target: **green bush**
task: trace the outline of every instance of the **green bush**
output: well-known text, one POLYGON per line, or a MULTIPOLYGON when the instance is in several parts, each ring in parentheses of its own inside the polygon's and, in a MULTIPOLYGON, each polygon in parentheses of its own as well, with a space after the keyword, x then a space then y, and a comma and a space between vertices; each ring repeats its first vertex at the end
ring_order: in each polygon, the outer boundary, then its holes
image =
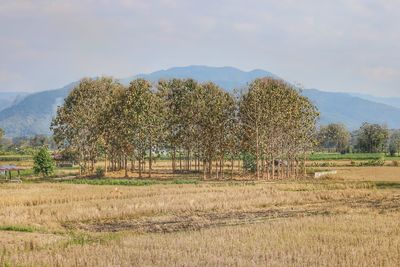
POLYGON ((34 159, 34 164, 33 169, 35 174, 40 174, 44 177, 47 177, 54 173, 55 165, 53 160, 47 148, 43 147, 39 149, 39 151, 35 154, 34 159))
POLYGON ((97 166, 96 171, 95 173, 97 178, 103 178, 105 176, 105 172, 103 168, 99 167, 98 168, 97 166))
POLYGON ((243 169, 249 172, 255 172, 257 167, 256 164, 256 159, 254 155, 249 153, 246 153, 242 155, 243 165, 243 169))

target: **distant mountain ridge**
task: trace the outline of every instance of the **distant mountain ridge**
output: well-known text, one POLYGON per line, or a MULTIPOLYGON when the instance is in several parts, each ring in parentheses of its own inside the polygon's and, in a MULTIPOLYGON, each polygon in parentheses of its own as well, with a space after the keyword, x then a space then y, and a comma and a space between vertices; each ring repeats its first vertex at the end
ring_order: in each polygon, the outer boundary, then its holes
POLYGON ((226 90, 230 91, 236 88, 240 88, 246 86, 247 83, 259 77, 271 77, 280 78, 271 72, 257 69, 247 72, 231 67, 219 67, 197 66, 191 65, 193 66, 181 67, 176 67, 165 70, 158 71, 148 74, 140 74, 120 80, 123 84, 129 84, 130 81, 137 78, 143 78, 155 82, 160 79, 179 78, 192 78, 201 82, 211 81, 217 84, 226 90))
POLYGON ((28 95, 28 93, 24 92, 0 92, 0 111, 5 109, 17 103, 23 99, 24 97, 28 95))
POLYGON ((336 122, 344 123, 350 130, 354 130, 361 126, 362 122, 385 124, 390 128, 396 129, 400 127, 400 108, 398 108, 384 104, 371 101, 345 93, 326 92, 315 89, 308 89, 303 91, 303 94, 313 101, 319 109, 320 115, 320 124, 324 125, 325 124, 336 122))
POLYGON ((357 97, 374 102, 385 104, 391 106, 398 108, 400 108, 400 97, 382 97, 365 94, 357 93, 349 93, 353 96, 357 97))
MULTIPOLYGON (((352 130, 357 129, 362 123, 366 121, 375 123, 386 124, 391 128, 400 128, 400 108, 364 99, 354 95, 346 93, 340 93, 326 92, 315 89, 305 89, 302 93, 313 101, 319 109, 321 114, 320 123, 325 124, 335 122, 342 122, 352 130)), ((51 134, 49 127, 52 118, 55 114, 57 106, 61 105, 64 99, 77 82, 73 82, 61 88, 32 94, 24 97, 23 99, 0 111, 0 128, 5 129, 6 135, 10 137, 25 136, 30 136, 38 134, 51 134)), ((160 79, 177 78, 192 78, 201 82, 212 81, 216 83, 227 91, 231 91, 235 88, 241 88, 245 86, 254 79, 262 77, 272 77, 279 78, 278 76, 270 72, 262 70, 242 71, 236 68, 230 67, 187 66, 189 67, 178 67, 162 70, 147 74, 141 74, 122 79, 120 79, 120 83, 127 84, 132 80, 136 78, 144 78, 154 82, 160 79)))

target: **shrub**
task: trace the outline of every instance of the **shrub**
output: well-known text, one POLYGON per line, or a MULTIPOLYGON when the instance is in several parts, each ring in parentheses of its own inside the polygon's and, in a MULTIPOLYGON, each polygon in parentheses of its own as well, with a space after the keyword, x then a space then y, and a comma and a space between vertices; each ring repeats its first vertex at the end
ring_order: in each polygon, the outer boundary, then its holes
POLYGON ((34 159, 34 164, 33 169, 35 174, 40 174, 44 177, 50 176, 50 175, 54 173, 55 164, 47 148, 43 147, 39 149, 39 151, 35 154, 34 159))
POLYGON ((244 153, 242 157, 243 161, 243 166, 244 170, 248 171, 249 172, 255 172, 257 167, 256 166, 256 159, 254 155, 249 153, 244 153))
POLYGON ((97 166, 96 171, 95 173, 97 178, 103 178, 105 176, 105 172, 103 168, 99 167, 98 168, 97 166))

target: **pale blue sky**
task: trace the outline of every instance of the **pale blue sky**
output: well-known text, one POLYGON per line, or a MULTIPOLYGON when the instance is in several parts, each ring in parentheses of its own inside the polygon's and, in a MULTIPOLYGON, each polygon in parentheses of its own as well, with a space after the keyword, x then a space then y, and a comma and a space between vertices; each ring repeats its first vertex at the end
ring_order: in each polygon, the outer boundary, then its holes
POLYGON ((56 88, 85 76, 95 76, 104 74, 121 77, 173 67, 197 64, 215 66, 232 66, 247 70, 259 68, 270 71, 292 82, 300 83, 305 87, 333 91, 354 91, 385 95, 400 96, 400 15, 400 1, 394 0, 248 0, 204 0, 200 1, 182 0, 80 0, 63 1, 53 0, 0 0, 0 91, 35 91, 56 88))

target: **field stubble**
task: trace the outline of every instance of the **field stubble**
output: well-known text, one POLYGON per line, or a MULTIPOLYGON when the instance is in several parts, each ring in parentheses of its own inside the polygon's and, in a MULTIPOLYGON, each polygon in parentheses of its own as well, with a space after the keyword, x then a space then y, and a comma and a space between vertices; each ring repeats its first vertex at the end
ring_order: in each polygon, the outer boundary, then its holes
POLYGON ((305 265, 324 266, 362 266, 381 265, 393 266, 400 264, 400 193, 397 188, 379 189, 374 183, 337 180, 278 182, 270 183, 250 183, 232 182, 204 183, 184 185, 114 186, 79 185, 56 183, 28 184, 0 184, 2 196, 0 200, 0 231, 2 237, 0 241, 0 262, 5 265, 113 266, 174 265, 182 266, 205 265, 226 265, 243 266, 266 265, 273 266, 282 265, 301 266, 305 265))

